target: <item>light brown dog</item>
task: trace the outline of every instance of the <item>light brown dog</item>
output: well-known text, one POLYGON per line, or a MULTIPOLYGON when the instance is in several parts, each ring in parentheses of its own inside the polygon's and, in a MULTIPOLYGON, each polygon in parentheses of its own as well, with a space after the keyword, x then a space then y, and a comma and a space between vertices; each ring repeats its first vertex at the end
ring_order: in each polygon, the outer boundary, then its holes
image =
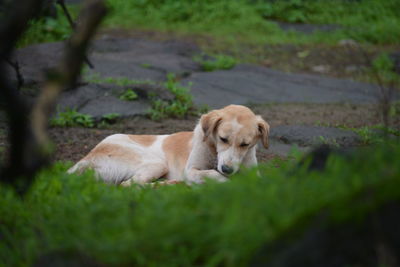
POLYGON ((238 171, 241 165, 248 167, 257 165, 256 152, 257 143, 260 139, 264 147, 268 148, 269 124, 259 116, 255 115, 248 107, 237 105, 229 105, 227 107, 209 112, 201 117, 193 132, 180 132, 169 135, 137 135, 117 134, 109 136, 102 141, 86 156, 71 168, 68 172, 71 173, 89 168, 93 168, 97 175, 105 181, 127 186, 133 183, 148 183, 161 178, 166 178, 167 182, 183 181, 189 183, 202 183, 206 177, 220 181, 226 181, 228 176, 238 171))

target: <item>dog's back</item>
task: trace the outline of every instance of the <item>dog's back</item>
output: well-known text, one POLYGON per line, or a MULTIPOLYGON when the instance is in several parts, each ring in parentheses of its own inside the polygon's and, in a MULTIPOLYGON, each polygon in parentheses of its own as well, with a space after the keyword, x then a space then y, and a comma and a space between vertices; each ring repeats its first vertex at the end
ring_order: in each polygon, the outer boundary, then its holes
POLYGON ((163 177, 170 179, 179 180, 183 180, 183 173, 187 159, 189 155, 192 136, 192 132, 182 132, 169 135, 135 135, 115 134, 108 137, 103 140, 82 159, 67 171, 68 173, 81 172, 89 168, 93 169, 98 177, 107 182, 119 184, 124 181, 134 178, 135 182, 141 183, 145 183, 153 179, 157 179, 163 177))

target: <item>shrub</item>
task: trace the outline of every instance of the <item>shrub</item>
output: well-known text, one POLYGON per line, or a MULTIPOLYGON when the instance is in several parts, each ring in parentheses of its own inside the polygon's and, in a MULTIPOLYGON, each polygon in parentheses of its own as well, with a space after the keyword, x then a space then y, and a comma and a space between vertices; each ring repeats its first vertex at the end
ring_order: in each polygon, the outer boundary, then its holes
POLYGON ((174 96, 174 100, 170 101, 163 100, 153 97, 151 110, 150 108, 149 113, 151 120, 159 120, 167 117, 171 117, 182 118, 190 113, 195 111, 192 98, 189 87, 183 86, 177 82, 174 74, 171 73, 167 75, 167 80, 164 85, 166 89, 170 91, 174 96))
POLYGON ((105 265, 122 266, 154 266, 158 265, 169 266, 217 265, 244 266, 249 265, 257 251, 281 237, 287 229, 291 229, 301 221, 306 226, 308 219, 318 217, 322 211, 334 222, 361 220, 366 212, 387 201, 400 199, 400 164, 400 146, 394 145, 373 147, 356 154, 351 158, 330 157, 325 172, 307 172, 305 167, 297 168, 294 173, 292 162, 280 162, 279 169, 270 164, 260 167, 261 177, 257 177, 255 170, 248 170, 233 176, 230 182, 220 184, 211 182, 191 187, 180 185, 153 188, 141 187, 122 188, 96 181, 90 171, 80 176, 66 174, 66 165, 59 163, 40 173, 29 193, 23 198, 18 197, 11 189, 0 184, 0 264, 7 266, 30 265, 43 255, 54 252, 77 252, 105 265), (364 193, 368 196, 361 201, 353 201, 364 193))
POLYGON ((137 96, 136 92, 131 89, 128 89, 126 90, 121 94, 119 98, 122 100, 127 101, 132 101, 138 99, 138 94, 137 96))
POLYGON ((233 68, 236 64, 236 60, 232 57, 224 55, 217 55, 211 59, 204 59, 200 56, 198 56, 194 57, 194 61, 198 62, 201 66, 204 71, 226 70, 233 68))
POLYGON ((90 127, 88 128, 94 127, 94 120, 92 116, 87 114, 80 113, 74 109, 68 109, 64 112, 59 112, 57 116, 51 119, 50 123, 52 126, 65 127, 81 126, 86 127, 90 127))

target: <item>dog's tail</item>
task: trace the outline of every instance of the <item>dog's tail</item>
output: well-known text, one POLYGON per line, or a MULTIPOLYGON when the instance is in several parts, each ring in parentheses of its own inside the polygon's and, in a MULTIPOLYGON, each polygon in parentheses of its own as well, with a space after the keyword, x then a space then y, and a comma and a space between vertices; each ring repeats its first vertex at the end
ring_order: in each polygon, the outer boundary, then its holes
POLYGON ((91 166, 88 165, 90 165, 88 161, 84 160, 81 160, 69 169, 68 169, 67 173, 69 174, 76 173, 80 174, 86 169, 91 166))

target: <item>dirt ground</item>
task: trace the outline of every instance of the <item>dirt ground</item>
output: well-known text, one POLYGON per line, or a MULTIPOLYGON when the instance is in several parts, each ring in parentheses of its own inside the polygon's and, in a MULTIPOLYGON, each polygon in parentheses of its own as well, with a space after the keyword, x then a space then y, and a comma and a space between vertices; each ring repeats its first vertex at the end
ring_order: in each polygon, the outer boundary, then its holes
MULTIPOLYGON (((137 117, 124 119, 118 123, 101 128, 51 128, 50 134, 56 145, 57 149, 55 156, 55 160, 62 160, 77 161, 90 151, 94 146, 104 138, 109 135, 117 133, 140 134, 167 134, 182 131, 191 131, 197 122, 198 118, 193 116, 185 119, 168 119, 161 122, 152 121, 144 117, 137 117)), ((344 127, 358 127, 375 125, 380 123, 379 115, 376 111, 376 107, 369 105, 317 104, 275 104, 271 105, 258 105, 252 107, 255 113, 262 115, 269 123, 272 128, 279 125, 310 125, 344 127)), ((260 152, 258 156, 260 161, 266 161, 275 156, 260 152)), ((399 128, 400 124, 400 117, 393 121, 399 128)))
MULTIPOLYGON (((316 73, 328 76, 366 80, 362 70, 368 67, 364 57, 358 48, 349 46, 336 45, 304 46, 282 45, 280 46, 266 46, 261 49, 248 46, 241 47, 244 56, 243 61, 252 62, 272 68, 289 72, 306 73, 316 73)), ((121 120, 115 124, 99 128, 50 128, 50 135, 56 146, 55 160, 77 161, 90 151, 95 145, 108 135, 118 133, 141 134, 167 134, 179 131, 191 131, 199 118, 189 117, 185 119, 168 119, 161 122, 155 122, 143 117, 135 117, 121 120)), ((254 112, 263 116, 272 127, 280 125, 308 125, 342 127, 357 127, 377 125, 381 122, 377 107, 373 105, 317 104, 268 104, 251 106, 254 112)), ((100 33, 99 37, 109 36, 122 37, 140 37, 154 40, 183 39, 197 44, 206 51, 219 51, 218 46, 214 44, 212 39, 202 36, 200 42, 198 36, 178 36, 167 33, 115 30, 108 30, 100 33)), ((5 124, 3 122, 0 126, 0 156, 5 153, 7 144, 5 124)), ((399 47, 369 47, 366 52, 372 56, 384 51, 395 51, 399 47)), ((392 118, 393 127, 400 129, 400 119, 398 115, 392 118)), ((266 161, 275 155, 263 154, 258 155, 261 161, 266 161)))
MULTIPOLYGON (((199 118, 192 116, 184 119, 167 119, 159 122, 153 121, 145 117, 136 117, 123 119, 114 124, 96 128, 81 128, 77 127, 67 128, 62 128, 56 127, 49 130, 51 138, 54 142, 56 146, 56 151, 54 156, 54 160, 59 160, 76 162, 89 152, 94 146, 107 136, 116 133, 139 134, 168 134, 180 131, 192 131, 199 118)), ((377 125, 381 122, 379 114, 375 105, 357 105, 335 104, 269 104, 267 105, 255 105, 251 106, 252 110, 257 114, 262 115, 268 122, 272 128, 281 125, 298 125, 323 126, 356 128, 360 127, 377 125)), ((0 132, 0 155, 5 153, 7 145, 5 124, 3 122, 0 132)), ((277 156, 263 151, 258 154, 259 161, 266 161, 277 156)), ((400 129, 400 116, 392 117, 392 124, 395 128, 400 129)))

